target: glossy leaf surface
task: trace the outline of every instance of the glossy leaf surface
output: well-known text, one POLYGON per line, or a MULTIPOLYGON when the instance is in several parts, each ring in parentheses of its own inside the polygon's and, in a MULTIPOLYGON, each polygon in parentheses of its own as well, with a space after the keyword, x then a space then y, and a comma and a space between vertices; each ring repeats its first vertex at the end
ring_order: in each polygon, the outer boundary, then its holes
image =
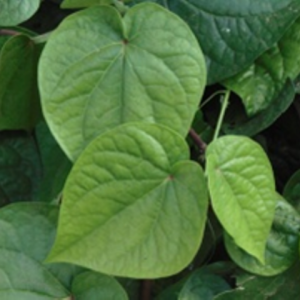
POLYGON ((224 83, 226 87, 232 90, 240 96, 245 106, 248 115, 253 115, 261 111, 269 106, 274 98, 275 99, 283 88, 285 83, 289 78, 293 80, 300 74, 300 19, 298 19, 289 29, 277 44, 263 54, 247 69, 226 81, 224 83))
POLYGON ((230 289, 230 287, 225 280, 218 276, 208 271, 208 269, 204 268, 196 271, 192 274, 186 282, 179 294, 178 300, 201 300, 203 299, 208 300, 213 300, 215 295, 230 289))
POLYGON ((178 272, 189 264, 200 246, 205 225, 208 200, 206 186, 202 169, 199 165, 189 160, 189 150, 182 137, 165 127, 143 123, 133 123, 120 126, 96 138, 86 149, 75 164, 65 186, 57 238, 47 261, 61 261, 75 263, 104 273, 135 278, 150 278, 167 276, 178 272))
POLYGON ((300 169, 293 174, 286 184, 283 191, 283 195, 285 199, 295 207, 298 212, 300 212, 300 169))
MULTIPOLYGON (((223 129, 226 134, 233 134, 242 135, 253 136, 267 128, 275 122, 290 106, 293 102, 295 97, 295 89, 293 83, 288 79, 286 83, 280 93, 276 98, 272 100, 268 107, 255 115, 251 117, 246 116, 242 117, 237 112, 234 116, 231 120, 231 124, 224 124, 223 129), (236 121, 235 122, 234 118, 241 119, 236 121)), ((234 114, 236 111, 233 110, 234 114)))
POLYGON ((273 46, 282 36, 289 27, 298 18, 300 11, 300 2, 291 0, 265 0, 263 3, 259 0, 245 2, 238 0, 229 0, 225 1, 221 0, 210 1, 204 0, 186 0, 164 1, 160 0, 159 2, 166 6, 185 20, 189 25, 197 37, 205 55, 208 69, 208 84, 219 82, 241 71, 247 67, 258 57, 265 51, 273 46))
POLYGON ((0 26, 12 26, 17 25, 23 22, 28 19, 36 12, 39 7, 40 3, 40 0, 0 0, 0 26))
POLYGON ((244 273, 237 276, 237 285, 238 287, 234 290, 226 292, 217 296, 214 300, 244 300, 248 299, 263 300, 274 300, 293 299, 297 299, 300 292, 299 279, 300 281, 299 269, 300 265, 297 263, 285 272, 276 276, 270 277, 262 277, 251 274, 244 273))
POLYGON ((244 250, 254 256, 263 263, 264 261, 264 253, 266 240, 272 223, 276 202, 274 195, 275 191, 275 187, 272 169, 269 161, 265 153, 259 144, 246 137, 229 135, 217 139, 208 146, 206 154, 207 158, 207 168, 208 184, 213 208, 219 220, 225 229, 233 238, 236 244, 244 250))
POLYGON ((120 284, 112 277, 98 273, 89 271, 80 274, 76 276, 73 282, 72 287, 72 292, 75 296, 77 300, 97 300, 101 299, 118 300, 128 300, 126 293, 120 284))
POLYGON ((300 217, 297 211, 283 199, 279 199, 276 208, 272 227, 267 240, 265 255, 265 265, 262 265, 258 260, 236 246, 232 239, 225 233, 225 242, 226 248, 233 260, 242 268, 248 271, 259 275, 268 276, 272 276, 283 272, 294 264, 298 257, 298 251, 300 227, 300 217))
POLYGON ((44 113, 51 130, 61 146, 71 160, 75 160, 90 141, 100 134, 120 124, 133 121, 142 121, 150 123, 160 123, 166 125, 185 136, 191 124, 205 85, 206 75, 204 59, 196 39, 184 21, 158 5, 148 3, 135 6, 126 13, 123 20, 116 9, 108 6, 95 6, 74 14, 63 21, 59 27, 51 36, 42 55, 39 70, 39 81, 44 113))

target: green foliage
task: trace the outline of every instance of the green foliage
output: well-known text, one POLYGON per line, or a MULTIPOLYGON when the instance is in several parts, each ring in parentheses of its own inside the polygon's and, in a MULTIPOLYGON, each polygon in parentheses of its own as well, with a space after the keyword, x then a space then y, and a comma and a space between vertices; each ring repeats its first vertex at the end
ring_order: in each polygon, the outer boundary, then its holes
POLYGON ((0 0, 0 292, 0 298, 11 300, 81 300, 106 299, 207 300, 298 299, 299 293, 300 176, 300 146, 298 129, 300 125, 299 83, 300 73, 300 0, 211 1, 197 0, 150 1, 86 0, 43 1, 0 0))

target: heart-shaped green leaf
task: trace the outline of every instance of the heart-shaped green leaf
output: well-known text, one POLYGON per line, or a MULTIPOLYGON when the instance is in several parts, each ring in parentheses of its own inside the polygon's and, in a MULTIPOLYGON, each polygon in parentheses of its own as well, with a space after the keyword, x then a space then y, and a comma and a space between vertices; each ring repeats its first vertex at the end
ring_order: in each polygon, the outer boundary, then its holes
POLYGON ((211 143, 207 149, 207 172, 209 189, 213 208, 218 218, 227 232, 232 236, 236 244, 244 250, 255 257, 264 264, 265 245, 270 230, 274 214, 276 202, 274 178, 270 163, 265 153, 259 144, 246 137, 229 135, 220 138, 211 143))
POLYGON ((203 91, 206 79, 205 62, 197 41, 186 23, 170 12, 155 4, 148 3, 135 6, 126 13, 123 20, 116 9, 108 6, 96 6, 77 13, 65 19, 51 36, 42 55, 39 68, 39 81, 44 113, 51 130, 70 159, 75 160, 90 141, 103 132, 120 124, 133 121, 141 121, 164 124, 172 128, 183 136, 187 134, 203 91))
POLYGON ((39 7, 40 3, 40 0, 0 0, 0 26, 12 26, 17 25, 23 22, 28 19, 36 12, 39 7))
POLYGON ((201 242, 205 225, 208 200, 206 186, 202 169, 198 164, 189 160, 189 151, 184 139, 166 127, 144 123, 130 123, 118 127, 96 138, 85 150, 75 164, 66 182, 59 223, 58 236, 47 261, 62 261, 74 263, 108 274, 137 278, 150 278, 166 276, 176 273, 188 265, 196 254, 201 242))
POLYGON ((76 298, 76 300, 97 300, 101 299, 114 300, 128 300, 128 298, 125 291, 119 283, 112 277, 91 271, 87 271, 76 276, 73 282, 72 287, 72 292, 76 298))
POLYGON ((56 268, 56 272, 52 271, 45 265, 42 262, 47 254, 53 242, 56 229, 56 222, 58 214, 57 207, 44 204, 31 202, 32 203, 18 203, 7 206, 0 211, 0 299, 11 300, 21 299, 24 300, 49 300, 64 299, 70 294, 61 283, 56 274, 60 268, 57 264, 56 268))
POLYGON ((225 234, 225 242, 226 248, 233 260, 242 268, 250 272, 265 276, 272 276, 281 273, 290 267, 298 258, 298 250, 300 227, 300 217, 296 210, 283 199, 280 197, 277 204, 274 218, 271 230, 268 237, 265 252, 265 264, 263 265, 255 258, 238 247, 233 241, 231 237, 225 234))

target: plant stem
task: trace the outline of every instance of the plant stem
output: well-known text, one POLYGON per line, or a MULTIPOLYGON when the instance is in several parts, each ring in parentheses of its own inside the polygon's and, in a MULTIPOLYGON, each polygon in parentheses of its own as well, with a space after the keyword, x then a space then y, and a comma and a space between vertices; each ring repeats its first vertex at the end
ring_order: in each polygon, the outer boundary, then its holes
POLYGON ((199 150, 201 153, 201 154, 205 153, 206 148, 207 146, 206 144, 197 133, 192 127, 189 131, 189 135, 194 142, 197 146, 199 150))
POLYGON ((226 109, 228 105, 230 95, 230 91, 228 90, 227 90, 224 96, 221 100, 222 104, 221 111, 218 120, 214 135, 213 140, 214 141, 218 138, 221 127, 225 114, 226 109))
POLYGON ((142 300, 151 300, 151 290, 153 281, 151 280, 143 280, 141 285, 141 289, 140 298, 142 300))
POLYGON ((222 94, 226 93, 226 90, 221 90, 217 91, 204 100, 203 103, 200 104, 200 108, 202 108, 216 96, 220 94, 222 94))
POLYGON ((48 39, 52 32, 51 30, 50 32, 46 32, 46 33, 30 38, 34 41, 35 44, 39 44, 47 42, 48 39))
POLYGON ((14 30, 8 29, 1 29, 0 31, 0 35, 5 36, 15 36, 20 34, 21 33, 14 30))

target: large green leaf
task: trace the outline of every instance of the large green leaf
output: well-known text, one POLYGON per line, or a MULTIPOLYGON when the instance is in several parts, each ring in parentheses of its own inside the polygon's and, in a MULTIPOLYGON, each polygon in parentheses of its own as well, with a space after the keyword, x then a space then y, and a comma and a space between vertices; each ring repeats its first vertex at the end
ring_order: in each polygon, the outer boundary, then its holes
POLYGON ((289 300, 298 299, 300 292, 300 287, 299 282, 300 278, 300 274, 299 270, 300 264, 296 263, 294 266, 285 272, 277 276, 269 277, 263 277, 255 276, 251 274, 244 273, 237 276, 237 288, 231 291, 226 292, 221 294, 214 299, 217 300, 276 300, 289 300))
POLYGON ((246 2, 239 0, 217 0, 213 1, 201 0, 175 0, 171 1, 157 0, 166 6, 181 17, 188 23, 198 39, 206 58, 208 70, 208 83, 211 84, 225 79, 241 71, 250 65, 254 60, 278 41, 289 27, 296 20, 300 13, 300 4, 299 0, 264 0, 263 3, 259 0, 254 0, 246 2))
POLYGON ((206 154, 207 158, 207 171, 209 189, 213 208, 218 218, 225 229, 232 237, 237 245, 247 252, 255 257, 262 263, 264 263, 265 244, 270 230, 274 214, 276 202, 274 178, 271 166, 267 156, 259 144, 246 137, 229 135, 220 138, 209 144, 206 154))
POLYGON ((2 48, 0 54, 0 130, 7 129, 32 129, 40 117, 40 106, 38 89, 37 84, 37 65, 41 49, 41 45, 35 45, 33 41, 27 35, 18 35, 8 40, 2 48))
POLYGON ((295 79, 300 72, 300 17, 289 29, 277 44, 258 58, 253 65, 242 72, 224 82, 225 86, 235 92, 241 97, 246 109, 248 115, 253 115, 268 107, 272 100, 277 97, 280 92, 283 88, 285 83, 288 78, 295 79))
POLYGON ((66 178, 70 171, 72 165, 51 134, 45 122, 41 122, 36 129, 36 134, 43 167, 43 171, 42 180, 39 188, 38 199, 39 201, 43 201, 50 202, 57 198, 57 197, 62 191, 66 178))
POLYGON ((128 300, 128 298, 125 291, 119 283, 112 277, 91 271, 87 271, 76 276, 73 282, 72 287, 72 292, 76 298, 76 300, 97 300, 101 299, 114 300, 128 300))
POLYGON ((230 287, 223 278, 212 273, 207 268, 203 268, 194 272, 189 278, 184 285, 178 297, 178 300, 213 300, 215 295, 230 289, 230 287))
POLYGON ((19 203, 10 205, 0 210, 0 299, 13 300, 19 299, 26 300, 51 300, 64 299, 70 294, 55 276, 47 268, 42 262, 47 254, 53 242, 58 211, 57 207, 35 203, 19 203))
POLYGON ((295 97, 295 89, 293 83, 288 79, 286 83, 279 94, 276 98, 272 100, 268 107, 252 117, 248 117, 244 111, 239 113, 235 107, 229 108, 229 109, 233 115, 229 117, 230 123, 228 124, 224 124, 222 128, 226 134, 233 134, 242 135, 253 136, 267 128, 277 120, 290 106, 293 102, 295 97))
POLYGON ((29 201, 35 199, 40 181, 41 173, 41 167, 39 157, 34 138, 28 134, 20 132, 1 132, 0 137, 0 206, 13 202, 24 201, 29 201))
POLYGON ((108 274, 137 278, 150 278, 166 276, 176 273, 188 265, 196 254, 201 242, 206 219, 207 203, 207 191, 202 168, 197 164, 189 160, 189 151, 184 139, 166 127, 145 123, 130 123, 118 127, 98 137, 87 147, 75 164, 66 182, 59 223, 57 239, 47 261, 62 261, 74 263, 108 274))
POLYGON ((86 145, 99 134, 122 123, 133 121, 142 121, 167 125, 185 136, 190 126, 205 84, 206 76, 204 59, 196 39, 186 24, 175 15, 155 4, 148 3, 138 5, 128 11, 122 19, 117 10, 108 6, 96 6, 77 13, 65 19, 51 36, 42 55, 39 68, 39 80, 44 114, 52 132, 66 153, 72 160, 76 159, 86 145))
POLYGON ((239 266, 248 271, 259 275, 272 276, 281 273, 290 267, 298 259, 298 251, 300 227, 300 217, 296 210, 282 198, 278 196, 277 199, 279 198, 276 208, 275 215, 270 233, 268 237, 265 252, 265 265, 263 265, 255 258, 248 254, 237 246, 236 246, 231 237, 225 234, 225 245, 231 257, 239 266))
POLYGON ((28 19, 36 12, 39 7, 40 3, 40 0, 0 0, 0 26, 13 26, 21 23, 28 19))

